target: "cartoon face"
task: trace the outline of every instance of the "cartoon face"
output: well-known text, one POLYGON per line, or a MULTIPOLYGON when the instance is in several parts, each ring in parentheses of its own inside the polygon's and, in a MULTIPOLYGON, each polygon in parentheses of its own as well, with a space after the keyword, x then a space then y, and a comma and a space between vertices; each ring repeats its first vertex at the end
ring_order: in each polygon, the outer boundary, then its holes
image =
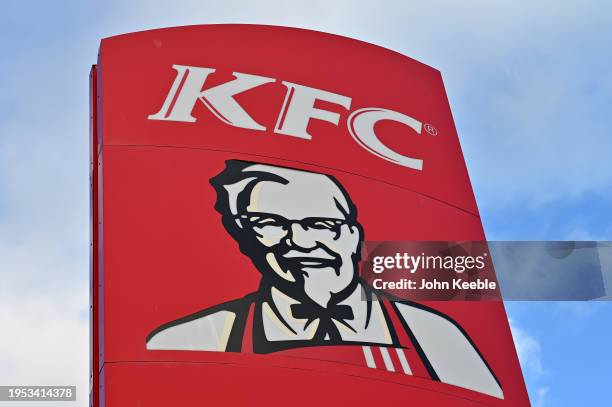
POLYGON ((251 257, 266 278, 271 274, 286 287, 291 286, 291 291, 299 290, 324 307, 333 295, 348 287, 356 278, 359 247, 363 237, 356 219, 355 207, 336 181, 326 175, 268 165, 252 164, 246 167, 243 162, 242 179, 231 185, 223 185, 227 192, 234 229, 234 237, 240 242, 244 252, 251 257))

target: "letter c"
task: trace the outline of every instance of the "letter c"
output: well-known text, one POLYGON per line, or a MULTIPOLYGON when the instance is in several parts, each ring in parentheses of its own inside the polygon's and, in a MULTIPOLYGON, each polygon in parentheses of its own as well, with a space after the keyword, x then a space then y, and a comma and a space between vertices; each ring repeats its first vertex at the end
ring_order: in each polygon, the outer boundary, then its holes
POLYGON ((409 157, 400 154, 392 150, 379 140, 374 130, 376 123, 382 120, 390 120, 405 124, 417 132, 417 134, 421 134, 422 126, 421 122, 409 116, 387 109, 370 107, 357 110, 350 114, 347 121, 349 131, 351 135, 358 143, 362 147, 371 153, 381 158, 399 165, 421 171, 423 166, 423 160, 409 157))
POLYGON ((380 283, 382 283, 382 279, 378 278, 373 281, 373 287, 376 289, 383 289, 383 285, 380 283))

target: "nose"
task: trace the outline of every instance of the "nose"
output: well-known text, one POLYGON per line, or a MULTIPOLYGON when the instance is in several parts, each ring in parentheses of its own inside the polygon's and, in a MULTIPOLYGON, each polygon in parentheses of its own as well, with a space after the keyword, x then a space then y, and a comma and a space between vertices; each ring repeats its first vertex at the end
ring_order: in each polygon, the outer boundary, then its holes
POLYGON ((311 249, 317 246, 316 234, 315 232, 304 227, 296 222, 297 223, 292 223, 289 236, 287 238, 287 244, 290 246, 296 246, 305 249, 311 249))

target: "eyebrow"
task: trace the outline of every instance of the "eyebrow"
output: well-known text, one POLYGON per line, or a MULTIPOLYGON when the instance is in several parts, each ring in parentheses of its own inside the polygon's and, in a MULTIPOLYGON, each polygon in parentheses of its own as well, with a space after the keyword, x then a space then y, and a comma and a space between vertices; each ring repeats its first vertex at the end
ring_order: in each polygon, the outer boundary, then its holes
POLYGON ((306 219, 320 219, 325 220, 340 221, 344 222, 350 220, 345 217, 344 219, 326 216, 307 216, 300 219, 290 219, 278 214, 273 213, 261 212, 247 212, 237 215, 242 218, 246 218, 250 215, 266 217, 265 216, 275 217, 279 217, 291 221, 298 221, 306 219))

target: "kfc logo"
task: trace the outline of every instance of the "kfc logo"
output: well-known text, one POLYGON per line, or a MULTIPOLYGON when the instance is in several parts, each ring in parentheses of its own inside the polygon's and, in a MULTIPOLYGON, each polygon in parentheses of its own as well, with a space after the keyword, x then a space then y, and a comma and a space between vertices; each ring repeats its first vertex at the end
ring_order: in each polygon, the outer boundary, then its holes
MULTIPOLYGON (((161 325, 148 335, 145 348, 152 351, 174 350, 269 353, 311 352, 313 358, 330 351, 343 355, 352 352, 364 367, 383 369, 401 374, 420 376, 466 388, 500 398, 504 397, 501 386, 473 342, 455 321, 433 309, 395 298, 370 286, 359 277, 358 269, 364 232, 358 220, 357 207, 346 190, 333 176, 266 164, 228 160, 225 169, 209 181, 217 194, 215 209, 221 214, 224 227, 261 274, 261 281, 257 291, 161 325), (334 351, 342 346, 342 352, 334 351)), ((231 279, 233 270, 217 270, 231 279)))
MULTIPOLYGON (((227 125, 257 131, 267 131, 265 124, 256 122, 234 97, 257 87, 276 83, 277 79, 255 75, 235 72, 233 80, 204 89, 205 81, 216 69, 179 65, 172 65, 177 74, 161 108, 157 113, 148 116, 149 120, 184 122, 194 123, 198 119, 191 114, 195 106, 200 101, 215 116, 227 125)), ((308 132, 308 125, 311 120, 319 120, 338 125, 340 120, 338 111, 325 110, 314 106, 317 101, 325 101, 347 111, 351 108, 352 98, 343 95, 282 80, 282 84, 286 89, 285 98, 274 127, 273 133, 305 139, 312 139, 313 135, 308 132)), ((347 120, 347 126, 352 137, 364 149, 380 158, 401 166, 421 171, 423 167, 423 160, 401 154, 391 149, 380 140, 375 131, 376 124, 382 121, 392 121, 405 125, 418 135, 422 134, 423 123, 413 117, 388 109, 373 107, 368 107, 351 112, 347 120)))

